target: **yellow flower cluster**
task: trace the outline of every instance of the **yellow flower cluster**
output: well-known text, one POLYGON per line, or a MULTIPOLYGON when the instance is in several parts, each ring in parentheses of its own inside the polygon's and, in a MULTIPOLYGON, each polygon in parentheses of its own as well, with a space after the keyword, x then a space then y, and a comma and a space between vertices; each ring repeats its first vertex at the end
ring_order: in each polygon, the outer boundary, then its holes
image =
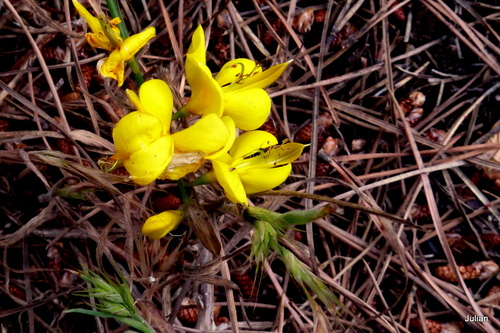
MULTIPOLYGON (((122 118, 116 125, 112 134, 116 151, 112 158, 122 163, 129 173, 132 180, 139 185, 146 185, 158 179, 178 180, 188 174, 196 171, 209 159, 214 169, 210 172, 223 188, 230 202, 248 205, 247 195, 270 189, 279 185, 290 175, 292 162, 300 156, 304 146, 296 143, 286 143, 279 146, 276 137, 266 132, 257 130, 269 116, 272 101, 264 88, 273 83, 285 70, 290 62, 279 64, 264 71, 254 61, 247 59, 235 59, 225 64, 215 78, 206 64, 205 37, 201 26, 196 29, 186 57, 185 72, 191 91, 190 99, 178 114, 190 113, 199 117, 189 117, 189 127, 174 133, 170 131, 174 106, 172 93, 169 86, 162 80, 152 79, 141 85, 137 94, 128 89, 125 93, 136 109, 122 118), (237 137, 237 128, 246 132, 237 137)), ((74 5, 80 14, 87 22, 92 31, 85 35, 86 41, 91 45, 111 52, 108 58, 104 59, 98 70, 102 75, 115 79, 122 85, 124 78, 124 63, 133 57, 155 34, 155 29, 151 27, 123 40, 116 26, 119 22, 118 18, 107 22, 90 14, 78 1, 74 0, 74 5)), ((144 224, 142 232, 152 238, 160 238, 177 226, 185 214, 181 211, 167 211, 150 217, 144 224)))
POLYGON ((117 80, 120 87, 124 81, 125 62, 131 59, 139 50, 145 46, 148 41, 156 35, 156 31, 154 27, 149 27, 137 34, 131 36, 123 40, 120 35, 120 30, 115 26, 120 23, 120 18, 113 18, 110 22, 106 22, 101 18, 97 18, 91 15, 77 0, 73 0, 73 4, 79 13, 88 24, 92 31, 85 35, 85 40, 92 46, 96 48, 100 48, 111 52, 109 57, 102 59, 98 65, 98 70, 101 75, 117 80))

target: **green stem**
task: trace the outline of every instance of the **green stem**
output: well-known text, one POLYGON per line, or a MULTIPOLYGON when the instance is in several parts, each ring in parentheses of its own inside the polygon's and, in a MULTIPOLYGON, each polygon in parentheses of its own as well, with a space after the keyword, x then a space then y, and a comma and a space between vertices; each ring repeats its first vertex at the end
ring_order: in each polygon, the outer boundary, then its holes
POLYGON ((196 179, 183 185, 191 187, 202 185, 210 184, 216 182, 216 178, 214 173, 213 170, 210 171, 202 175, 196 179))
POLYGON ((145 82, 144 77, 143 77, 137 62, 136 61, 135 57, 133 57, 128 61, 127 62, 128 66, 130 67, 134 76, 134 78, 137 83, 139 87, 145 82))
POLYGON ((182 199, 184 205, 189 206, 187 205, 191 205, 191 201, 187 193, 184 183, 182 179, 178 179, 178 184, 182 199))
MULTIPOLYGON (((120 31, 120 34, 123 40, 129 37, 128 31, 124 22, 123 17, 120 10, 116 0, 106 0, 110 13, 111 17, 114 18, 118 17, 121 22, 117 25, 120 31)), ((135 57, 132 57, 127 63, 130 68, 131 68, 134 78, 137 83, 139 87, 145 82, 139 67, 136 61, 135 57)))
POLYGON ((177 112, 172 115, 172 120, 174 120, 178 119, 182 117, 185 117, 189 115, 189 113, 185 108, 185 106, 180 108, 177 112))
POLYGON ((117 25, 120 31, 121 37, 124 39, 128 37, 129 37, 129 35, 123 19, 123 17, 116 1, 117 0, 106 0, 106 2, 108 6, 110 12, 111 18, 116 18, 116 17, 120 18, 121 22, 117 25))

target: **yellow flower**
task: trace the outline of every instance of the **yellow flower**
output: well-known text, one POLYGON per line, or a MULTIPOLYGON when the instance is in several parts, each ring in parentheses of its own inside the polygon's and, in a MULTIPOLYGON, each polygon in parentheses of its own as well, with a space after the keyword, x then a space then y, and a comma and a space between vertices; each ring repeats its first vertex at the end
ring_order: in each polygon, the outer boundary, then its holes
POLYGON ((261 126, 265 122, 269 115, 271 108, 271 99, 265 90, 263 89, 273 83, 285 70, 291 61, 276 65, 264 71, 254 61, 247 59, 235 59, 225 64, 215 79, 221 86, 224 96, 224 115, 232 117, 235 121, 237 127, 246 131, 253 130, 261 126))
POLYGON ((127 90, 128 95, 138 111, 132 112, 125 116, 118 122, 113 131, 113 136, 116 152, 112 157, 117 160, 122 160, 133 181, 140 185, 147 185, 156 179, 165 169, 171 160, 174 152, 174 140, 169 134, 170 124, 173 106, 173 98, 169 86, 162 80, 151 80, 144 83, 140 88, 138 97, 134 92, 127 90))
POLYGON ((271 189, 279 185, 286 180, 291 171, 291 163, 301 155, 304 145, 297 143, 287 143, 277 146, 277 139, 270 133, 263 131, 250 131, 239 136, 235 141, 229 153, 212 160, 215 175, 218 181, 225 191, 225 194, 231 202, 238 203, 249 204, 246 195, 260 192, 271 189))
POLYGON ((124 79, 124 63, 132 58, 139 50, 145 46, 148 41, 156 35, 155 27, 148 27, 139 33, 122 40, 119 30, 115 25, 121 22, 119 18, 115 18, 108 23, 103 22, 101 23, 100 19, 93 16, 77 1, 73 0, 73 3, 79 13, 85 20, 88 24, 93 32, 85 34, 85 40, 94 47, 104 49, 111 52, 110 56, 99 61, 97 67, 101 75, 117 80, 120 87, 123 83, 124 79))
POLYGON ((220 156, 228 151, 235 139, 235 128, 234 121, 228 117, 220 118, 214 114, 207 115, 186 129, 170 135, 170 125, 172 116, 173 102, 172 94, 167 84, 163 81, 154 79, 146 82, 140 88, 138 97, 132 90, 125 91, 137 110, 132 112, 122 118, 115 127, 113 131, 113 138, 116 151, 112 158, 116 160, 122 160, 125 167, 135 182, 140 185, 146 185, 158 178, 177 180, 189 173, 196 171, 204 162, 206 158, 220 156))
MULTIPOLYGON (((85 35, 85 39, 92 47, 104 49, 108 51, 112 51, 116 47, 105 32, 98 18, 91 15, 77 0, 73 0, 73 5, 88 24, 92 31, 85 35)), ((121 22, 119 18, 116 18, 110 21, 110 31, 108 31, 112 39, 116 42, 121 42, 120 32, 116 25, 121 22)))
POLYGON ((273 83, 283 72, 290 62, 277 65, 263 72, 261 68, 254 61, 247 59, 235 59, 225 64, 215 79, 206 64, 205 40, 203 28, 199 26, 194 33, 192 41, 186 59, 186 77, 192 92, 190 99, 184 108, 187 112, 203 115, 214 113, 219 116, 224 115, 231 117, 235 121, 236 127, 247 131, 256 129, 264 123, 270 113, 271 105, 271 99, 263 88, 273 83))
POLYGON ((188 102, 184 108, 188 112, 200 115, 215 114, 221 118, 223 111, 223 95, 222 90, 218 84, 214 79, 210 70, 206 65, 205 41, 204 32, 202 26, 198 26, 193 35, 192 42, 187 53, 185 65, 186 78, 191 88, 191 96, 188 102))
POLYGON ((181 178, 187 174, 195 171, 209 158, 216 158, 226 153, 232 145, 235 139, 235 135, 236 131, 234 121, 228 117, 219 118, 216 114, 208 114, 189 127, 172 135, 174 142, 174 155, 172 160, 164 172, 157 178, 176 180, 181 178))
POLYGON ((98 64, 98 70, 102 76, 117 80, 120 87, 123 84, 124 80, 124 66, 125 62, 131 59, 139 50, 145 46, 148 41, 156 35, 155 27, 148 27, 141 32, 127 38, 119 44, 117 48, 112 52, 108 58, 101 59, 98 64))
POLYGON ((145 222, 142 228, 142 233, 147 236, 154 239, 159 239, 163 237, 168 233, 178 226, 182 219, 184 215, 183 211, 173 210, 169 210, 153 216, 149 217, 145 222))

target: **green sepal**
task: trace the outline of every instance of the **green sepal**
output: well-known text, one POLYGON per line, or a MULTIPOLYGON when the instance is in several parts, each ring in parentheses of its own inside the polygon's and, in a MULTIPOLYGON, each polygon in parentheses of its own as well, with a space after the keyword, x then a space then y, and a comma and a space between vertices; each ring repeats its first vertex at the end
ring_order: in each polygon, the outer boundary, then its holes
POLYGON ((321 208, 315 209, 290 211, 281 215, 281 221, 287 225, 303 225, 323 217, 330 214, 334 212, 334 206, 328 205, 321 208))
POLYGON ((245 217, 247 221, 253 224, 256 221, 265 221, 269 223, 279 230, 283 230, 292 225, 303 225, 325 216, 329 214, 333 213, 334 209, 330 204, 321 208, 308 210, 302 210, 290 211, 283 214, 272 212, 262 208, 256 207, 248 207, 245 211, 245 217))

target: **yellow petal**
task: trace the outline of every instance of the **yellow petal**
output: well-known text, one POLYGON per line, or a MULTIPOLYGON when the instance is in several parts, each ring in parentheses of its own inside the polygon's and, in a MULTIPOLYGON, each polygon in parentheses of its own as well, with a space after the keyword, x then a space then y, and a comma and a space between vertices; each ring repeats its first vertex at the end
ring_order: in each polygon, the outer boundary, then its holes
POLYGON ((201 165, 205 162, 204 158, 204 154, 199 152, 193 153, 174 153, 173 157, 166 169, 162 173, 158 178, 163 179, 177 180, 181 178, 190 173, 197 171, 201 165))
POLYGON ((142 234, 154 239, 159 239, 163 237, 168 233, 178 226, 184 216, 183 212, 175 210, 169 210, 153 216, 149 217, 145 222, 142 228, 142 234))
POLYGON ((166 82, 156 79, 148 81, 141 85, 139 92, 140 103, 144 106, 145 111, 157 117, 162 123, 165 130, 165 134, 169 132, 172 115, 173 105, 173 97, 170 88, 166 82))
POLYGON ((243 169, 252 168, 250 169, 259 168, 271 168, 286 164, 294 161, 301 155, 303 150, 306 146, 299 143, 285 143, 287 144, 273 146, 266 149, 263 149, 233 162, 232 166, 237 168, 240 173, 241 173, 243 169))
POLYGON ((290 163, 281 166, 272 168, 248 168, 244 170, 238 170, 239 175, 242 183, 247 194, 251 194, 269 190, 282 184, 288 177, 291 171, 292 167, 290 163))
POLYGON ((235 160, 243 157, 246 155, 254 153, 260 149, 269 147, 278 143, 276 137, 268 132, 257 130, 253 131, 244 133, 237 138, 236 139, 229 153, 235 160))
POLYGON ((302 144, 293 142, 289 142, 278 146, 273 147, 265 152, 267 153, 261 155, 265 160, 267 164, 271 163, 275 165, 279 165, 289 163, 294 161, 301 156, 303 150, 307 145, 302 144))
POLYGON ((211 153, 205 156, 206 159, 217 159, 221 158, 223 154, 227 154, 228 150, 229 151, 233 144, 236 138, 236 129, 234 121, 231 117, 225 116, 221 118, 221 119, 226 126, 229 131, 229 135, 228 139, 223 147, 218 151, 217 152, 211 153))
POLYGON ((77 10, 80 15, 87 23, 93 32, 97 34, 100 31, 102 31, 102 28, 100 24, 98 19, 90 14, 83 5, 81 5, 78 1, 74 0, 72 1, 74 6, 77 10))
POLYGON ((238 90, 224 94, 224 115, 231 117, 234 120, 237 127, 245 131, 255 130, 264 124, 270 113, 271 109, 271 100, 268 94, 262 89, 246 89, 244 90, 238 90))
POLYGON ((97 69, 102 76, 110 78, 118 81, 118 86, 123 85, 124 79, 124 60, 122 56, 117 49, 111 53, 109 57, 100 60, 97 65, 97 69))
POLYGON ((220 71, 216 76, 215 79, 221 87, 259 73, 262 72, 262 67, 258 65, 255 61, 249 59, 243 58, 238 58, 230 61, 224 64, 220 71))
POLYGON ((202 152, 206 154, 219 151, 227 142, 229 140, 230 132, 225 123, 216 114, 209 114, 202 118, 188 128, 173 134, 172 134, 175 144, 175 152, 202 152))
POLYGON ((120 53, 122 58, 126 61, 130 60, 141 48, 143 48, 150 39, 156 36, 156 31, 154 27, 148 27, 141 32, 131 36, 125 39, 120 45, 117 49, 120 53))
POLYGON ((284 72, 287 67, 293 60, 288 61, 288 62, 276 65, 270 68, 265 71, 252 76, 245 79, 238 84, 229 85, 224 92, 246 89, 264 88, 271 84, 278 79, 280 75, 284 72))
POLYGON ((114 48, 113 44, 110 41, 104 33, 102 30, 101 32, 95 33, 86 33, 84 37, 87 43, 89 43, 92 47, 104 49, 108 51, 112 51, 114 48))
POLYGON ((204 31, 201 25, 199 25, 193 34, 191 43, 187 54, 196 62, 202 65, 206 65, 206 48, 204 31))
POLYGON ((130 174, 132 179, 139 185, 147 185, 156 179, 166 168, 172 158, 173 152, 173 139, 169 136, 162 136, 150 144, 146 145, 141 149, 131 154, 129 158, 124 161, 124 166, 130 174))
POLYGON ((161 122, 154 116, 144 112, 134 111, 125 116, 118 122, 113 130, 113 139, 117 153, 126 157, 136 151, 151 143, 161 136, 163 129, 161 122))
POLYGON ((138 111, 147 113, 139 98, 139 96, 133 91, 129 89, 126 89, 125 93, 128 98, 133 104, 136 110, 138 111))
POLYGON ((245 190, 239 176, 237 171, 226 163, 214 160, 212 162, 215 174, 217 179, 219 183, 223 188, 226 196, 231 202, 236 203, 242 203, 248 206, 248 200, 246 196, 245 190))
POLYGON ((192 57, 188 55, 186 58, 185 66, 186 78, 191 88, 191 96, 188 103, 184 107, 188 112, 200 115, 215 114, 219 117, 222 117, 224 99, 221 88, 214 79, 210 71, 207 66, 197 61, 192 57))

